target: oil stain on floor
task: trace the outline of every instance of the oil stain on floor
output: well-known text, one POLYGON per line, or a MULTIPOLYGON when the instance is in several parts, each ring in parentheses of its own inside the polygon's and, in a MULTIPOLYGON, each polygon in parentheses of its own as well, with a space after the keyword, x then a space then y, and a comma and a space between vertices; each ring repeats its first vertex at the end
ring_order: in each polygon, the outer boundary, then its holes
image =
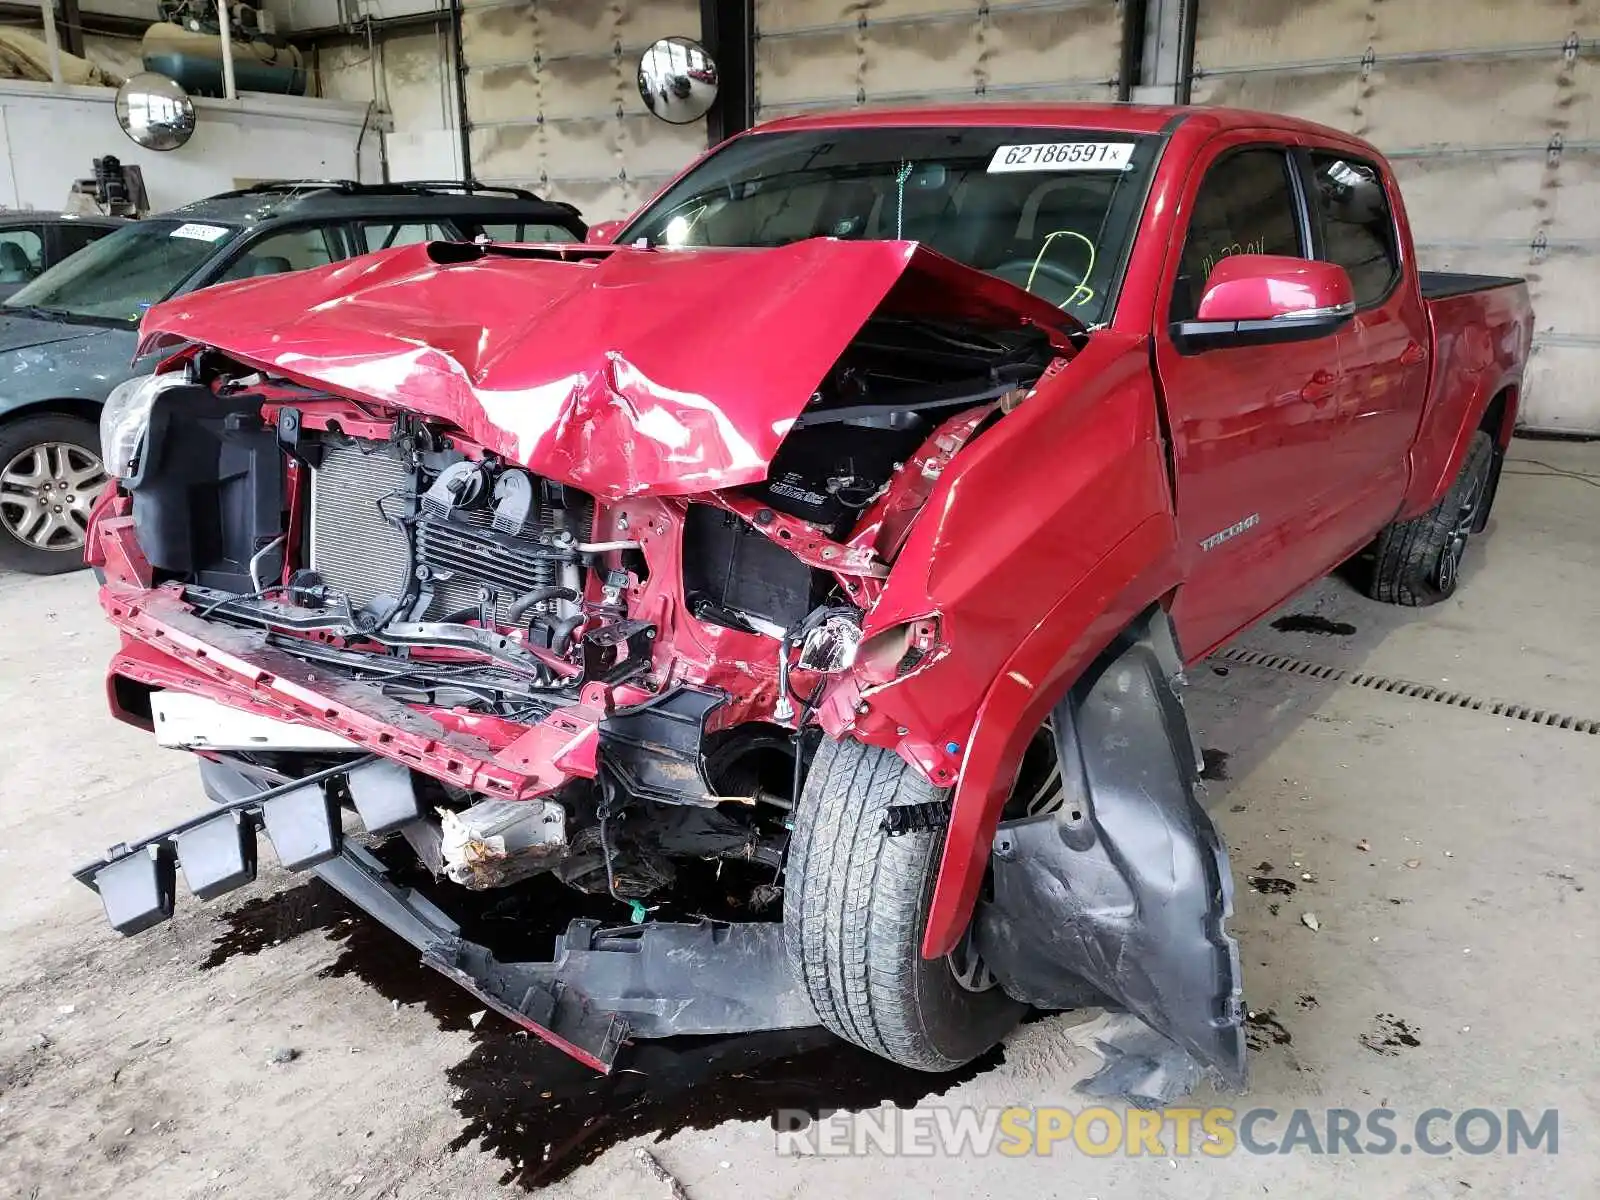
MULTIPOLYGON (((817 1029, 638 1042, 609 1076, 602 1076, 561 1054, 492 1012, 472 1026, 482 1004, 421 963, 409 946, 317 879, 272 897, 252 901, 221 917, 221 931, 201 969, 321 930, 341 949, 320 975, 358 978, 392 1001, 421 1006, 446 1030, 472 1033, 471 1053, 447 1073, 463 1123, 450 1148, 478 1145, 507 1164, 500 1182, 533 1190, 560 1180, 620 1141, 653 1134, 660 1141, 685 1128, 708 1129, 731 1120, 774 1120, 779 1110, 802 1111, 813 1118, 835 1111, 869 1109, 887 1101, 906 1108, 995 1067, 1004 1059, 999 1048, 958 1071, 939 1075, 904 1069, 817 1029)), ((550 943, 571 914, 570 892, 555 884, 568 903, 559 906, 536 894, 508 901, 473 893, 474 911, 451 911, 469 937, 488 942, 504 957, 549 957, 550 943)))

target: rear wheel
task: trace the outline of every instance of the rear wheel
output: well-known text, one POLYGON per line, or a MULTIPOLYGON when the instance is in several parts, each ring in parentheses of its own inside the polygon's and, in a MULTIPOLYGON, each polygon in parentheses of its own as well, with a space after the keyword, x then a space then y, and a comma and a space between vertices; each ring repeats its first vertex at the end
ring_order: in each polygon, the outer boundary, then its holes
POLYGON ((944 841, 943 821, 891 837, 882 827, 891 805, 937 805, 948 800, 949 790, 934 787, 890 751, 853 742, 825 740, 816 755, 795 810, 784 903, 785 940, 794 970, 804 985, 823 1025, 839 1036, 905 1066, 928 1071, 952 1070, 989 1049, 1017 1025, 1025 1008, 999 988, 966 938, 950 957, 929 962, 919 952, 944 841))
POLYGON ((0 567, 43 576, 81 569, 90 511, 108 480, 99 458, 98 432, 94 424, 80 418, 58 414, 40 414, 0 426, 0 567))
POLYGON ((1461 562, 1470 534, 1481 525, 1483 507, 1488 500, 1494 455, 1493 441, 1486 432, 1475 433, 1457 478, 1438 505, 1418 517, 1389 525, 1374 543, 1375 560, 1368 593, 1376 600, 1407 606, 1422 606, 1436 603, 1452 595, 1458 585, 1461 562))

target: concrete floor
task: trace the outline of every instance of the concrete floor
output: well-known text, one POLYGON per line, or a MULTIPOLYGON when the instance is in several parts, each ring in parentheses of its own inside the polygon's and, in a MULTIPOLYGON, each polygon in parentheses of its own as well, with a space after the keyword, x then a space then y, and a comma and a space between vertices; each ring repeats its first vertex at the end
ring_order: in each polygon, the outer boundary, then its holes
MULTIPOLYGON (((1592 1195, 1599 1172, 1600 1062, 1592 1010, 1600 985, 1600 841, 1594 818, 1600 737, 1219 658, 1195 673, 1190 710, 1220 775, 1208 789, 1239 880, 1233 931, 1241 946, 1256 1049, 1247 1097, 1199 1097, 1239 1107, 1396 1109, 1401 1130, 1427 1107, 1560 1109, 1559 1155, 1108 1157, 778 1159, 764 1120, 715 1121, 717 1112, 761 1113, 764 1095, 727 1098, 739 1081, 700 1082, 619 1123, 616 1133, 683 1126, 651 1149, 697 1200, 745 1194, 814 1198, 898 1194, 1117 1197, 1592 1195), (1292 882, 1294 894, 1259 894, 1244 883, 1253 874, 1292 882)), ((83 577, 0 579, 0 879, 0 1194, 36 1197, 448 1197, 489 1195, 517 1171, 515 1146, 538 1138, 525 1114, 551 1112, 540 1070, 507 1074, 517 1039, 421 987, 401 953, 391 979, 357 963, 364 926, 319 909, 317 895, 274 867, 246 894, 203 907, 184 896, 175 920, 131 942, 116 938, 67 870, 109 843, 190 813, 202 801, 189 760, 104 717, 101 675, 112 641, 83 577)), ((1600 575, 1600 446, 1518 441, 1489 536, 1474 543, 1458 598, 1427 611, 1382 608, 1329 579, 1283 609, 1353 631, 1285 633, 1265 622, 1240 639, 1248 647, 1600 720, 1600 641, 1592 632, 1600 575)), ((1003 1062, 922 1101, 924 1106, 1077 1104, 1071 1085, 1098 1065, 1071 1018, 1029 1024, 1006 1045, 1003 1062)), ((622 1142, 550 1188, 565 1196, 666 1196, 622 1142)), ((814 1081, 817 1097, 860 1106, 902 1087, 867 1079, 814 1081)))

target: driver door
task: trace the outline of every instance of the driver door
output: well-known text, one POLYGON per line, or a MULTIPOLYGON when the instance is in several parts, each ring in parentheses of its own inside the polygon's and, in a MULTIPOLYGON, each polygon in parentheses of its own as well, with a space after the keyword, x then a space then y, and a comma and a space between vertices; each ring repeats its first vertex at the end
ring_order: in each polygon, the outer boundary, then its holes
POLYGON ((1311 258, 1312 244, 1299 176, 1288 145, 1243 132, 1214 140, 1203 154, 1178 211, 1184 239, 1169 252, 1164 288, 1157 298, 1156 368, 1172 433, 1181 560, 1186 580, 1172 611, 1187 656, 1213 648, 1326 569, 1329 502, 1340 481, 1331 442, 1337 430, 1343 377, 1337 336, 1295 342, 1182 351, 1171 337, 1171 324, 1193 318, 1212 267, 1232 254, 1264 254, 1311 258))

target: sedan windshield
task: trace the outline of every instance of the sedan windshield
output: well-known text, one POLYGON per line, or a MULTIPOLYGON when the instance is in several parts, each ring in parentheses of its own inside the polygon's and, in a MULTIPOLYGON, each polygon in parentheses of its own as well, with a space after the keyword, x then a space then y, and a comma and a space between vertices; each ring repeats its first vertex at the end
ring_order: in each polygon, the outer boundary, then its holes
POLYGON ((136 323, 150 306, 167 298, 193 273, 212 258, 240 232, 236 227, 171 219, 146 219, 122 228, 79 251, 35 279, 4 302, 8 309, 31 309, 45 314, 108 323, 136 323))
POLYGON ((672 247, 778 245, 813 237, 914 240, 952 258, 1026 288, 1091 325, 1105 321, 1159 145, 1150 137, 1115 132, 1041 128, 969 127, 965 128, 856 128, 757 134, 732 140, 668 190, 616 240, 672 247))

